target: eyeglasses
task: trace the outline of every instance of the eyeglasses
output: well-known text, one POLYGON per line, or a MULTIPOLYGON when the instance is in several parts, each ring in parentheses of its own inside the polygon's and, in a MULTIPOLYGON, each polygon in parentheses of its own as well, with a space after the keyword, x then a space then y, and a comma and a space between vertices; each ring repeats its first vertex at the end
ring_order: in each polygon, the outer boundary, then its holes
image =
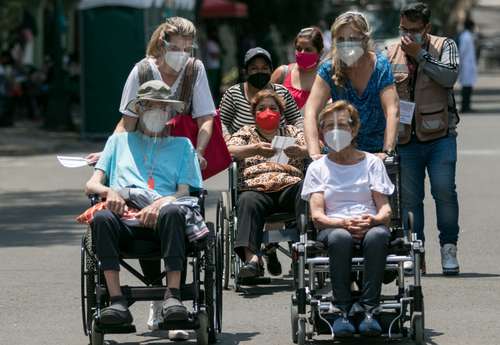
POLYGON ((413 28, 409 29, 402 27, 399 28, 399 29, 402 34, 418 34, 422 32, 425 28, 426 27, 417 28, 413 28))
POLYGON ((143 100, 138 102, 136 107, 138 111, 143 112, 154 109, 159 109, 164 111, 168 111, 171 109, 171 105, 165 102, 158 102, 146 100, 143 100))
POLYGON ((192 55, 194 52, 198 47, 196 44, 193 44, 189 46, 184 47, 180 47, 172 43, 170 43, 165 40, 162 41, 166 44, 165 45, 167 50, 174 52, 184 52, 192 55))

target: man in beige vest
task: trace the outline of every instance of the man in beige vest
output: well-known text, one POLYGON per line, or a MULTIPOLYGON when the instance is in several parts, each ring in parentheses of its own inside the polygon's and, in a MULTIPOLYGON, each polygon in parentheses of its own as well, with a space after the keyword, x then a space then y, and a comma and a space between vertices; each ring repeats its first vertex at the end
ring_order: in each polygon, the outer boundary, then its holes
MULTIPOLYGON (((400 23, 401 41, 387 48, 388 59, 391 63, 398 93, 401 101, 401 121, 399 131, 398 148, 401 159, 402 201, 405 212, 411 211, 414 215, 414 227, 418 237, 424 241, 424 212, 423 208, 425 175, 427 170, 431 186, 431 193, 436 203, 437 225, 440 233, 441 257, 443 274, 452 275, 460 273, 457 257, 457 244, 459 228, 458 221, 459 210, 455 182, 455 176, 457 152, 456 145, 456 125, 459 120, 454 100, 453 87, 458 75, 458 49, 453 39, 431 35, 430 10, 425 3, 413 3, 406 6, 401 12, 400 23)), ((425 262, 422 268, 425 273, 425 262)))

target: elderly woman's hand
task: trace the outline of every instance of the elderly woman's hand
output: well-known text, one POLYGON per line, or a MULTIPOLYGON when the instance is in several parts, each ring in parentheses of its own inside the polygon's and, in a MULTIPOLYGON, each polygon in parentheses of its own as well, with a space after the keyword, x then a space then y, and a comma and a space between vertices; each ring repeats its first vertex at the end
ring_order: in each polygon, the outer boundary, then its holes
POLYGON ((254 150, 255 148, 256 155, 258 155, 262 156, 266 158, 269 158, 275 155, 276 152, 272 147, 270 143, 261 142, 256 144, 254 150))
POLYGON ((359 217, 346 220, 346 226, 347 230, 351 233, 352 237, 357 240, 363 240, 364 236, 375 224, 375 219, 373 215, 364 214, 359 217))
POLYGON ((285 154, 289 157, 292 158, 302 158, 306 156, 307 155, 307 151, 306 148, 298 145, 291 145, 284 149, 285 154))

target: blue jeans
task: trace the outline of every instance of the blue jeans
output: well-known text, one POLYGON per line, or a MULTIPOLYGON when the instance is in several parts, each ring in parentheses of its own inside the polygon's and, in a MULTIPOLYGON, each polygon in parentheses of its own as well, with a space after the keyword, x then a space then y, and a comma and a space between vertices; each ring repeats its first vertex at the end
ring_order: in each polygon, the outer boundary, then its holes
POLYGON ((407 144, 398 146, 401 162, 402 204, 404 215, 410 210, 414 215, 414 228, 419 239, 425 242, 424 229, 424 211, 423 202, 425 195, 424 185, 426 168, 430 180, 431 192, 436 204, 437 226, 440 233, 439 238, 441 246, 448 243, 457 244, 459 229, 458 221, 459 211, 455 180, 455 176, 457 156, 456 136, 450 135, 441 139, 426 143, 420 143, 414 138, 407 144))

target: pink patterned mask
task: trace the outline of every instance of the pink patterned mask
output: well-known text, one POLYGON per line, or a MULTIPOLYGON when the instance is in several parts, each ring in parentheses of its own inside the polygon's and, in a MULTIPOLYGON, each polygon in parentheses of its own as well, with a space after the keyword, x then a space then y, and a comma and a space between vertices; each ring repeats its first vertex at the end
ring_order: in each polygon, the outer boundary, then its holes
POLYGON ((316 66, 318 62, 319 58, 319 54, 317 53, 305 52, 301 52, 295 51, 297 65, 302 69, 310 69, 316 66))

